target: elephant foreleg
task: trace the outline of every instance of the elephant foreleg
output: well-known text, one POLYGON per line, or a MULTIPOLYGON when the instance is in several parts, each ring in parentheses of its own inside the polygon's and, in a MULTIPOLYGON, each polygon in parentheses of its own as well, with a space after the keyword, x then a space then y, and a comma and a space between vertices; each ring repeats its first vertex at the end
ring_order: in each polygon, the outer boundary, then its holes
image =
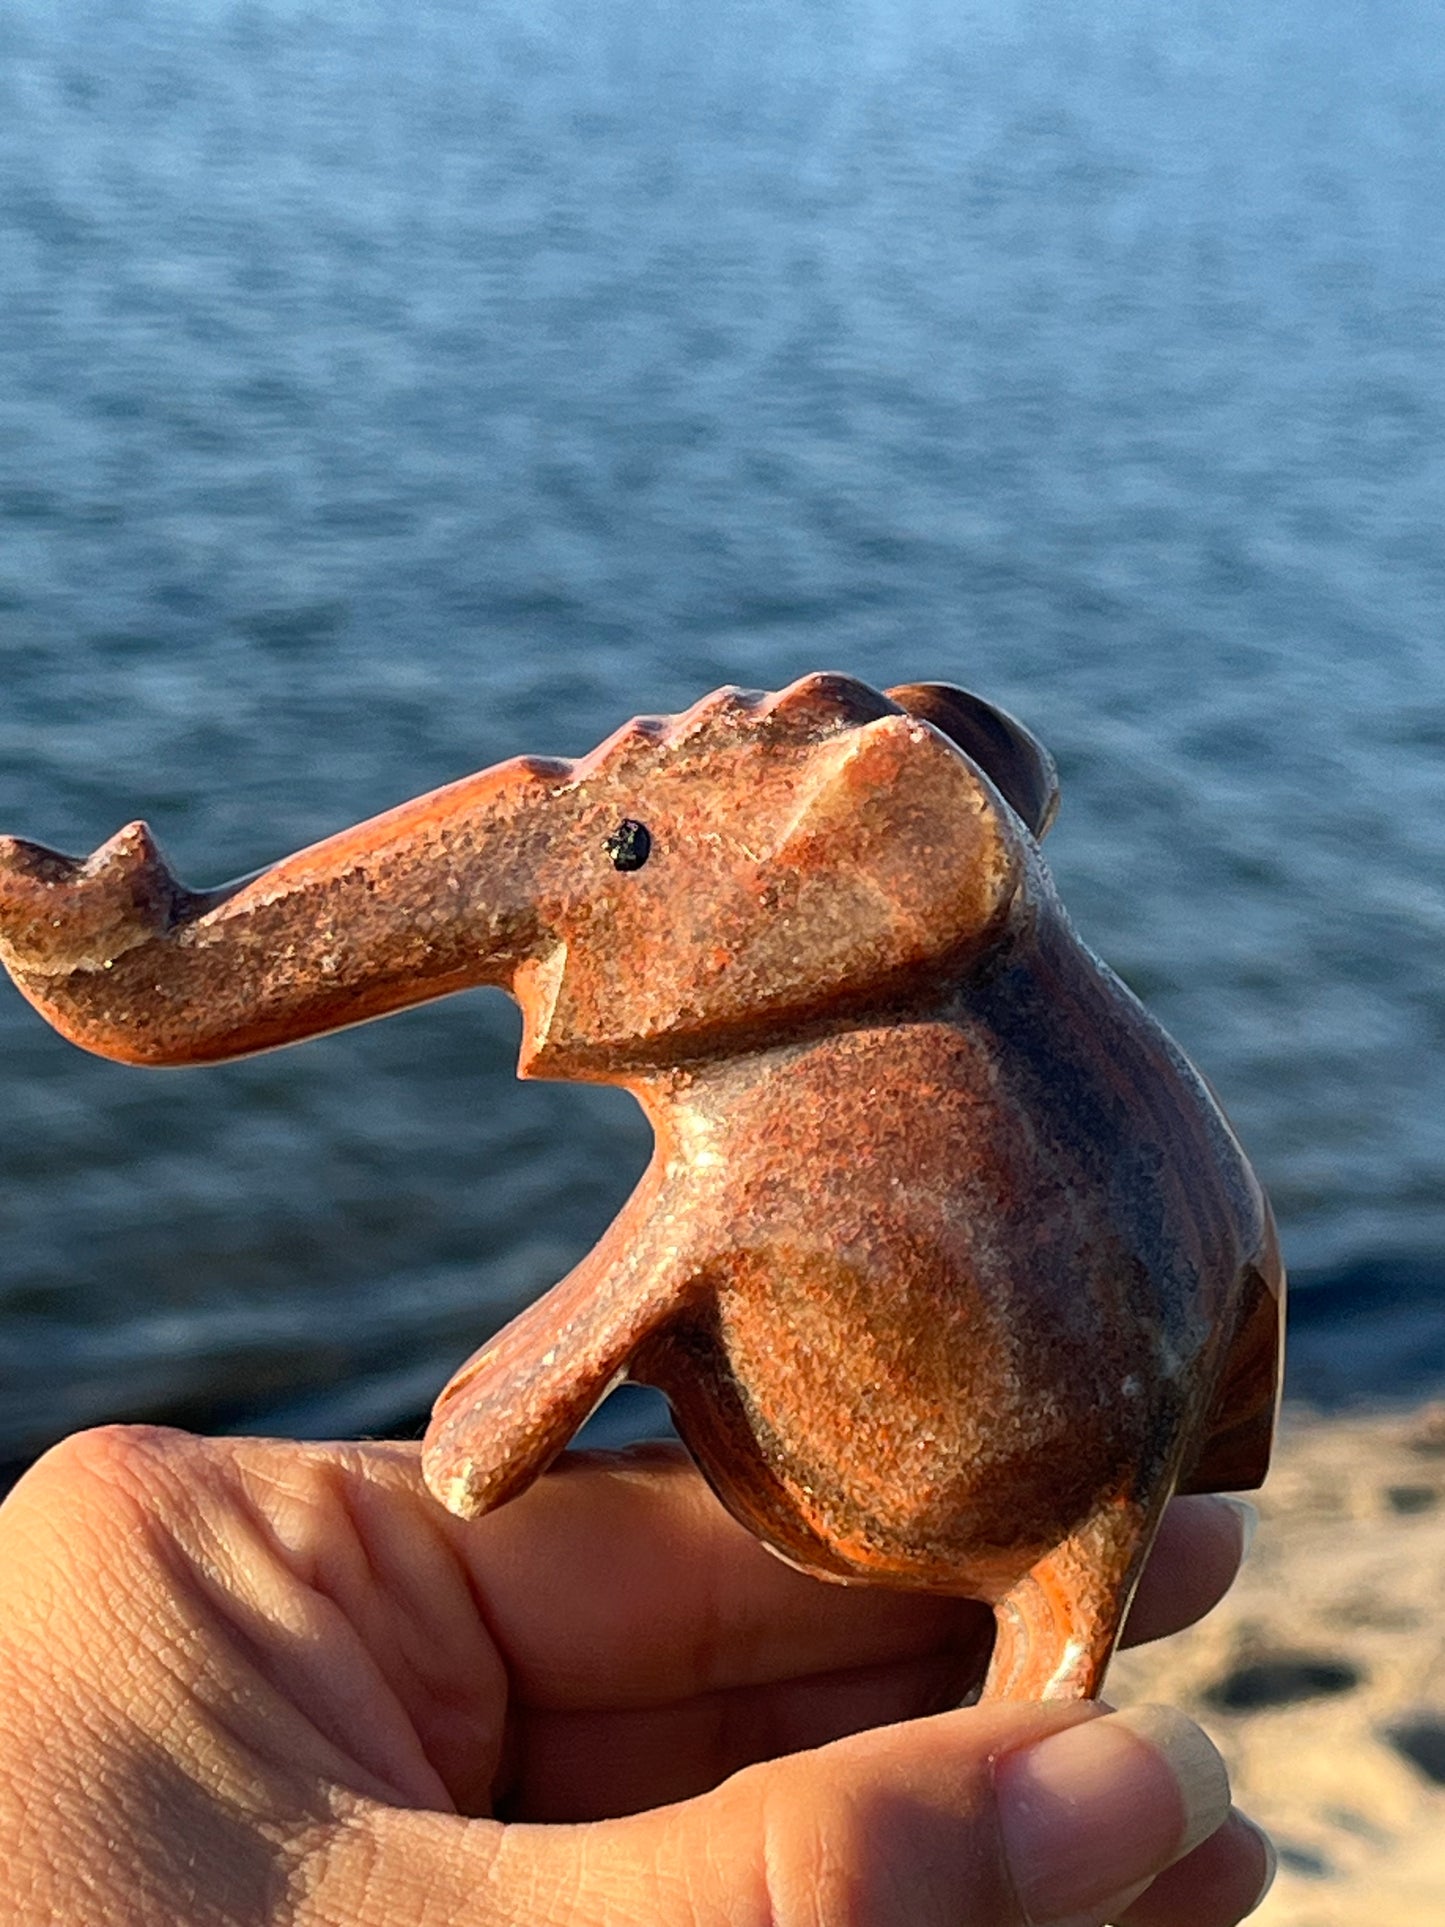
POLYGON ((664 1319, 676 1312, 687 1273, 677 1246, 653 1220, 629 1207, 586 1260, 463 1364, 438 1398, 423 1447, 423 1470, 429 1488, 452 1511, 466 1518, 490 1511, 520 1493, 559 1453, 623 1375, 633 1355, 664 1319))

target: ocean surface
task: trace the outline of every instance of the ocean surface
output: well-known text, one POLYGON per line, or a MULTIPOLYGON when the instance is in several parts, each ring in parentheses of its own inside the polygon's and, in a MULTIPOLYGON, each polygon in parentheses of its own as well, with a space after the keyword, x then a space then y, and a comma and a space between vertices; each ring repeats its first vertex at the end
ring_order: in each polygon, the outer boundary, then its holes
MULTIPOLYGON (((141 815, 195 885, 245 872, 383 807, 516 752, 579 754, 636 711, 681 708, 723 681, 772 688, 811 668, 962 681, 1021 713, 1058 754, 1065 794, 1051 859, 1081 931, 1163 1018, 1216 1084, 1274 1197, 1299 1289, 1305 1390, 1407 1392, 1445 1370, 1445 45, 1428 0, 1147 0, 708 0, 412 0, 404 9, 367 0, 9 0, 0 10, 0 828, 82 853, 141 815)), ((416 1411, 491 1325, 561 1274, 606 1223, 646 1161, 646 1128, 619 1093, 512 1081, 518 1022, 503 998, 479 992, 301 1048, 218 1069, 150 1074, 94 1061, 60 1041, 0 984, 0 1457, 18 1457, 75 1424, 118 1413, 321 1430, 384 1426, 416 1411)))

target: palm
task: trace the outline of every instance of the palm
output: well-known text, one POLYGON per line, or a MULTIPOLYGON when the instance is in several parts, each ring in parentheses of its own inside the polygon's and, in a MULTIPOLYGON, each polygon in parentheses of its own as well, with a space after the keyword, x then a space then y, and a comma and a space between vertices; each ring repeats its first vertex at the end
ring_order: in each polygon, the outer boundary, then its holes
POLYGON ((275 1629, 264 1644, 238 1645, 226 1611, 206 1610, 217 1664, 258 1674, 261 1686, 348 1755, 367 1789, 380 1780, 403 1802, 530 1819, 591 1819, 639 1810, 701 1792, 745 1764, 824 1743, 841 1734, 958 1704, 987 1658, 988 1618, 969 1602, 824 1587, 778 1563, 720 1510, 679 1450, 660 1446, 614 1459, 575 1454, 535 1491, 479 1526, 461 1526, 420 1492, 413 1447, 312 1449, 259 1445, 218 1446, 209 1489, 193 1492, 175 1531, 184 1557, 198 1566, 219 1554, 232 1586, 254 1593, 262 1566, 275 1629))

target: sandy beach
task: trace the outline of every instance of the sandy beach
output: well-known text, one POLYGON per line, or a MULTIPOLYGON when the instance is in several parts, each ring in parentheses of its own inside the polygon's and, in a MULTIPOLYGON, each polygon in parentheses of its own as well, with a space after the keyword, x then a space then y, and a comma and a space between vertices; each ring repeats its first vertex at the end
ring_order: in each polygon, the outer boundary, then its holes
POLYGON ((1232 1595, 1202 1624, 1185 1635, 1121 1657, 1110 1674, 1109 1697, 1119 1704, 1154 1698, 1182 1705, 1205 1725, 1230 1764, 1239 1803, 1270 1829, 1281 1851, 1280 1877, 1256 1919, 1266 1927, 1440 1927, 1445 1921, 1445 1402, 1411 1409, 1324 1418, 1298 1407, 1288 1407, 1273 1472, 1258 1502, 1262 1521, 1249 1560, 1232 1595))

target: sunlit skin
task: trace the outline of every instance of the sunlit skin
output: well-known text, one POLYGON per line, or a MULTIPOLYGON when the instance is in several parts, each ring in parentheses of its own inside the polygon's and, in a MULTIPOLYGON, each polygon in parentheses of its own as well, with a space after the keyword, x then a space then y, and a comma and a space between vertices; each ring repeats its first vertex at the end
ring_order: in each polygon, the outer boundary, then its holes
MULTIPOLYGON (((999 1704, 948 1712, 978 1670, 988 1617, 966 1602, 824 1585, 786 1569, 725 1514, 675 1450, 569 1457, 514 1503, 471 1525, 448 1516, 422 1489, 415 1447, 199 1440, 174 1432, 115 1429, 78 1436, 40 1461, 0 1510, 0 1918, 91 1927, 444 1927, 637 1922, 661 1927, 1022 1927, 1021 1876, 1035 1921, 1054 1920, 1069 1883, 1135 1896, 1120 1906, 1096 1894, 1067 1918, 1130 1927, 1228 1927, 1251 1908, 1266 1874, 1262 1839, 1234 1814, 1183 1859, 1180 1793, 1150 1748, 1124 1734, 1080 1785, 1086 1835, 1038 1791, 1058 1784, 1060 1737, 1101 1718, 1099 1707, 999 1704)), ((1135 1603, 1129 1636, 1155 1638, 1206 1612, 1233 1578, 1242 1538, 1235 1510, 1198 1497, 1172 1506, 1135 1603)))

